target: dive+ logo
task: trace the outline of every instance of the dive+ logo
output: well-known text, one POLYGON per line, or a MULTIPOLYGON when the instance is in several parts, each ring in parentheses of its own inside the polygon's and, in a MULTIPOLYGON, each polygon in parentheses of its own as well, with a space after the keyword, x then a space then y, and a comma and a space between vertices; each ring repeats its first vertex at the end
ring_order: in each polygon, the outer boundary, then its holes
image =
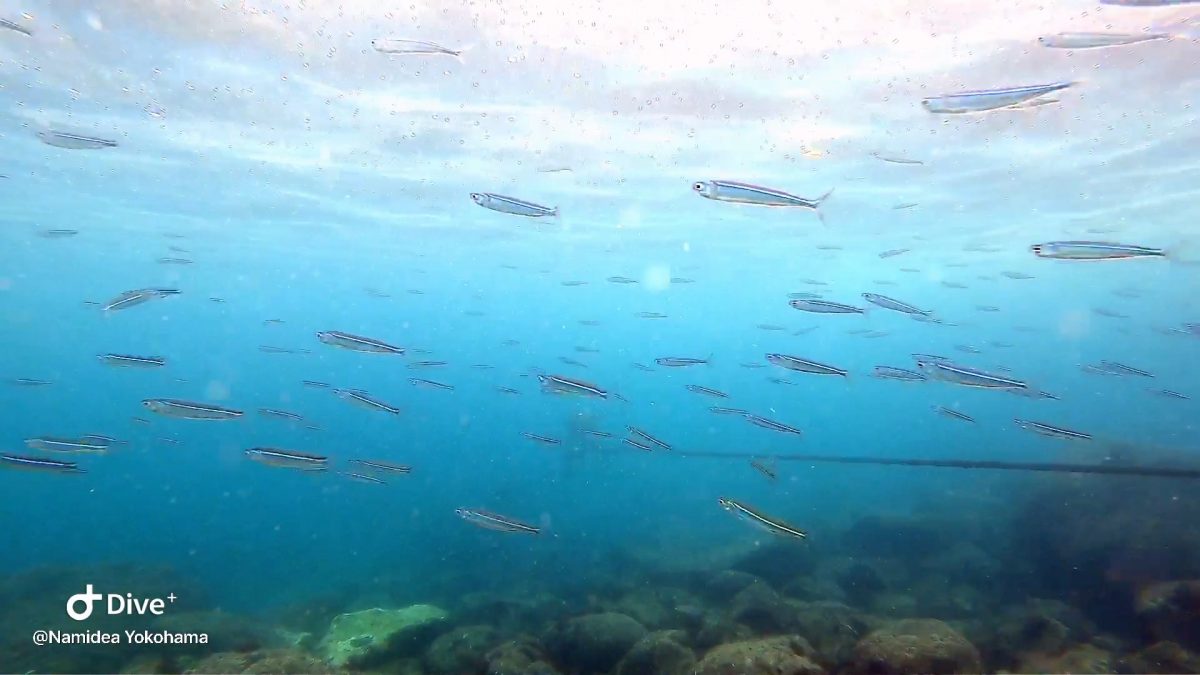
MULTIPOLYGON (((135 598, 128 593, 123 596, 116 594, 105 595, 94 592, 94 585, 87 583, 85 592, 73 595, 67 600, 66 607, 67 614, 76 621, 82 621, 87 619, 93 614, 95 601, 105 600, 104 607, 109 615, 142 615, 147 614, 160 615, 164 613, 166 602, 161 598, 149 598, 143 599, 135 598)), ((172 593, 167 596, 167 601, 173 603, 177 597, 172 593)))

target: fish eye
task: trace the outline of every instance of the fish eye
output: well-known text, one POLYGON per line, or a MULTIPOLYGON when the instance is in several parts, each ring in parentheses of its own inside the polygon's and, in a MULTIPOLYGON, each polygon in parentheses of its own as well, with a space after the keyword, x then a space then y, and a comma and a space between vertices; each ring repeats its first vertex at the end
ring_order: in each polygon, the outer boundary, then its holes
POLYGON ((703 182, 695 182, 692 186, 694 190, 698 191, 702 191, 703 190, 705 186, 703 182))
POLYGON ((476 202, 483 202, 483 195, 479 193, 470 193, 470 198, 476 202))

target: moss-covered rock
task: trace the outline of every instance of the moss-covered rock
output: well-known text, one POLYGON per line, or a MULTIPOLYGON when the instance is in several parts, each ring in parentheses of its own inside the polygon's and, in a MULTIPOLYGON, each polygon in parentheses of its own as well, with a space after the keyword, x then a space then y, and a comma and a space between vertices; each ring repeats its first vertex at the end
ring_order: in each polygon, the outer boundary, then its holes
POLYGON ((717 646, 704 655, 694 670, 695 675, 820 675, 825 671, 812 660, 813 650, 806 641, 798 636, 779 636, 770 638, 729 643, 717 646))
POLYGON ((1027 655, 1017 667, 1017 672, 1023 673, 1052 675, 1056 674, 1073 675, 1101 674, 1116 673, 1116 660, 1111 653, 1093 645, 1088 644, 1075 646, 1060 654, 1046 654, 1032 653, 1027 655))
POLYGON ((549 659, 540 644, 527 636, 500 644, 487 654, 487 675, 558 675, 559 671, 548 663, 549 659))
POLYGON ((472 673, 483 673, 487 671, 488 654, 501 640, 499 633, 492 627, 485 624, 455 628, 437 637, 431 644, 424 656, 423 662, 427 670, 433 673, 452 675, 464 675, 472 673))
POLYGON ((1142 589, 1136 599, 1136 614, 1144 636, 1149 642, 1168 641, 1176 642, 1188 649, 1200 649, 1200 580, 1184 580, 1152 584, 1142 589))
POLYGON ((291 650, 264 650, 251 652, 223 652, 212 654, 194 663, 184 672, 198 674, 237 674, 248 673, 266 675, 270 674, 299 673, 322 674, 344 672, 332 668, 326 663, 309 654, 291 650))
POLYGON ((791 627, 794 632, 805 637, 816 651, 819 661, 827 665, 839 664, 849 660, 858 641, 883 623, 879 618, 838 602, 791 602, 792 614, 791 627))
POLYGON ((339 667, 367 668, 382 661, 413 654, 440 629, 444 627, 449 615, 440 608, 430 605, 415 605, 401 609, 387 609, 375 608, 336 616, 320 644, 320 653, 332 664, 339 667))
POLYGON ((694 652, 683 644, 685 637, 682 631, 659 631, 645 636, 634 645, 620 662, 616 670, 616 675, 689 675, 696 662, 694 652))
POLYGON ((905 619, 872 632, 857 643, 847 672, 865 675, 949 675, 957 673, 982 673, 981 658, 976 648, 959 633, 943 622, 931 619, 905 619))
POLYGON ((1187 650, 1176 643, 1164 641, 1156 643, 1134 654, 1127 656, 1119 662, 1117 670, 1123 673, 1166 674, 1173 673, 1200 673, 1200 656, 1187 650))
POLYGON ((761 581, 748 586, 734 596, 730 604, 730 615, 733 620, 747 626, 761 634, 773 634, 784 633, 791 619, 792 610, 787 601, 769 586, 761 581))
POLYGON ((736 642, 750 639, 754 637, 754 632, 748 627, 733 620, 724 614, 711 613, 705 616, 701 624, 695 631, 692 646, 698 649, 705 650, 726 643, 736 642))
POLYGON ((543 642, 558 661, 573 671, 587 673, 605 673, 612 669, 647 632, 643 626, 631 617, 612 611, 575 617, 552 629, 543 637, 543 642))

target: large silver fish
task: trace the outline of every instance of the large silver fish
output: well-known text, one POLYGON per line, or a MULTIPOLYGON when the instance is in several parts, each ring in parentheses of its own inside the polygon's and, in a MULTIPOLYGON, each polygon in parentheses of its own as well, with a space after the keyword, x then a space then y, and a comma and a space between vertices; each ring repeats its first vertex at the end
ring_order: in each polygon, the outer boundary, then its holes
POLYGON ((320 331, 316 333, 318 340, 325 344, 354 351, 377 353, 404 354, 404 349, 378 340, 352 334, 332 330, 330 331, 320 331))
POLYGON ((68 149, 97 149, 117 147, 118 143, 115 141, 66 132, 62 132, 50 130, 36 132, 38 137, 45 144, 68 149))
POLYGON ((431 42, 392 38, 378 38, 371 41, 372 48, 381 53, 396 55, 446 55, 460 58, 464 50, 460 49, 451 49, 431 42))
POLYGON ((704 197, 713 200, 773 207, 798 207, 816 210, 833 191, 832 189, 816 199, 810 199, 790 194, 780 190, 732 181, 720 180, 709 180, 693 182, 693 190, 704 197))
POLYGON ((1034 105, 1050 102, 1045 100, 1035 103, 1035 99, 1072 86, 1073 82, 1060 82, 1056 83, 997 89, 960 92, 923 99, 921 103, 926 110, 932 113, 947 114, 956 114, 988 111, 1005 108, 1034 105))
POLYGON ((1128 45, 1149 41, 1167 39, 1171 37, 1169 33, 1149 33, 1133 34, 1094 32, 1065 32, 1039 37, 1038 42, 1044 47, 1062 49, 1086 49, 1128 45))
POLYGON ((528 217, 555 217, 559 215, 558 207, 549 207, 507 196, 490 193, 471 193, 470 197, 477 205, 499 212, 528 217))
POLYGON ((155 413, 166 416, 184 419, 207 420, 230 420, 239 418, 243 416, 243 412, 209 404, 173 399, 148 399, 142 401, 143 406, 155 413))

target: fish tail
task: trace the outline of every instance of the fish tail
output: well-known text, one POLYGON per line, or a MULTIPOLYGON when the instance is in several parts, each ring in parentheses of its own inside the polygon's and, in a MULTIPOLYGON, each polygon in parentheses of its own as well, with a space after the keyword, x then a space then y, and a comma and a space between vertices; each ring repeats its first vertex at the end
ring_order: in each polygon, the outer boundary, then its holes
POLYGON ((827 225, 824 213, 821 209, 821 207, 826 200, 833 194, 836 188, 831 188, 831 189, 814 200, 813 201, 813 208, 819 220, 823 225, 827 225))

